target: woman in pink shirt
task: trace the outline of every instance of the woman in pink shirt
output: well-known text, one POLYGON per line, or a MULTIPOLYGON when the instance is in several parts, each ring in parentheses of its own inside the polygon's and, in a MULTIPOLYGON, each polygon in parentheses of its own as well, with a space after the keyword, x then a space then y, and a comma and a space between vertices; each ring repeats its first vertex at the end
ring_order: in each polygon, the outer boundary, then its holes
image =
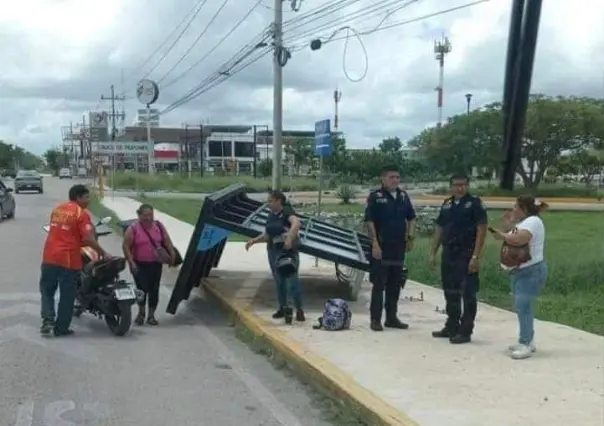
POLYGON ((138 219, 125 232, 123 243, 123 251, 138 288, 145 293, 145 297, 139 304, 139 312, 134 324, 143 325, 145 321, 146 311, 146 304, 148 307, 147 325, 159 325, 154 315, 159 301, 160 284, 163 264, 173 264, 175 257, 175 251, 170 236, 161 222, 154 220, 154 214, 153 207, 148 204, 142 204, 137 211, 138 219))

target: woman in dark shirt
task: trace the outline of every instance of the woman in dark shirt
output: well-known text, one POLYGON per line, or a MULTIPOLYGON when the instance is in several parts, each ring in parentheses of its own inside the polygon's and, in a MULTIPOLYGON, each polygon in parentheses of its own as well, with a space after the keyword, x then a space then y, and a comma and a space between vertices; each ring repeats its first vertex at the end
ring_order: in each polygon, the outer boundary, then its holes
POLYGON ((270 210, 264 233, 246 242, 246 250, 258 243, 266 241, 269 264, 275 283, 279 308, 273 315, 274 319, 285 318, 285 322, 289 324, 293 319, 293 310, 288 304, 288 292, 291 296, 296 310, 296 321, 305 321, 302 305, 301 287, 298 272, 299 265, 298 238, 298 232, 300 228, 300 221, 293 213, 290 207, 286 205, 286 196, 280 191, 273 190, 269 193, 268 204, 270 210), (277 263, 280 257, 284 252, 288 252, 294 260, 296 272, 287 276, 278 270, 277 263))

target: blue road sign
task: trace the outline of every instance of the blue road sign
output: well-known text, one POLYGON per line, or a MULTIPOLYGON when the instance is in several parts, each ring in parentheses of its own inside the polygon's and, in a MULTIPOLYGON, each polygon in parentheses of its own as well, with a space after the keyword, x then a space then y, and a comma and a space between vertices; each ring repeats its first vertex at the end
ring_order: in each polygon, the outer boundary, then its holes
POLYGON ((315 155, 322 157, 331 155, 333 142, 332 135, 330 127, 330 119, 318 121, 315 124, 315 134, 314 138, 315 150, 315 155))

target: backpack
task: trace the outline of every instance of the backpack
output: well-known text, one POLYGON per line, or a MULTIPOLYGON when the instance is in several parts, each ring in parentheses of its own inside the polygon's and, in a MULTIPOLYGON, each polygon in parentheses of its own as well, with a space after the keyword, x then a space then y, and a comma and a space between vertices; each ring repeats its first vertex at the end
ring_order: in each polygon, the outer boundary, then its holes
POLYGON ((318 324, 312 328, 317 329, 323 329, 329 331, 336 331, 349 329, 351 324, 352 313, 346 301, 339 299, 330 299, 325 302, 323 315, 318 320, 318 324))

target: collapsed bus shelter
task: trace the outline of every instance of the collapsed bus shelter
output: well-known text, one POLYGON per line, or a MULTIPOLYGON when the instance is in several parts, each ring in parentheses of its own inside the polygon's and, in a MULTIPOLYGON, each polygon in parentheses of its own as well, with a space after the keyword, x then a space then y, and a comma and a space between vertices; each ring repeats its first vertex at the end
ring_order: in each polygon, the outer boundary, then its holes
MULTIPOLYGON (((180 302, 188 298, 193 288, 199 286, 202 279, 208 277, 212 269, 218 267, 230 234, 235 233, 251 238, 260 235, 264 230, 269 211, 265 203, 250 198, 245 185, 235 184, 207 196, 204 200, 167 308, 168 313, 174 314, 180 302)), ((371 240, 361 233, 306 216, 297 214, 301 222, 300 237, 300 252, 309 255, 335 263, 337 280, 347 283, 349 299, 355 300, 366 272, 370 269, 371 240), (342 267, 347 267, 347 274, 342 267)))

